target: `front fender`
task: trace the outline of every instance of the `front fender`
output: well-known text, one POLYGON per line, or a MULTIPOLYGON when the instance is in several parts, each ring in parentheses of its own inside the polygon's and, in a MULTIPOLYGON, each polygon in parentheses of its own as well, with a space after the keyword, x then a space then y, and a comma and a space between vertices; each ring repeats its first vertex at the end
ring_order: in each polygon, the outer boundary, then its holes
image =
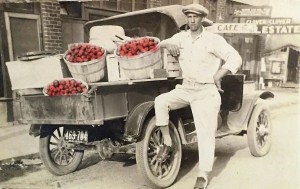
POLYGON ((229 112, 227 120, 227 124, 230 129, 234 131, 237 131, 246 130, 248 125, 248 121, 254 108, 256 104, 260 102, 259 99, 265 100, 270 98, 274 98, 275 95, 272 92, 268 91, 257 91, 247 94, 244 95, 243 100, 242 106, 240 110, 235 112, 229 112))
POLYGON ((140 136, 142 129, 143 124, 146 119, 151 116, 153 116, 155 115, 154 108, 154 102, 152 101, 148 101, 150 102, 145 102, 137 105, 130 113, 127 118, 127 119, 124 130, 124 139, 130 141, 135 140, 140 136))
MULTIPOLYGON (((132 141, 136 141, 140 139, 140 137, 143 127, 145 121, 150 118, 154 116, 155 116, 154 106, 154 102, 152 101, 148 101, 150 102, 145 102, 138 105, 131 112, 128 116, 125 126, 124 131, 124 140, 132 142, 132 141)), ((170 119, 175 125, 175 126, 178 130, 182 143, 183 144, 187 144, 187 142, 185 136, 185 132, 181 118, 178 115, 177 111, 171 111, 170 114, 170 119)))

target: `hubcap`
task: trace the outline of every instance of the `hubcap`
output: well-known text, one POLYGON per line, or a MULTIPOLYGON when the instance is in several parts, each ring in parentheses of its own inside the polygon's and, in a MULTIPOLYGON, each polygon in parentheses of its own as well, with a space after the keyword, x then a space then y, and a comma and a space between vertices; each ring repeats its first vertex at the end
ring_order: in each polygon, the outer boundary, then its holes
POLYGON ((270 130, 269 125, 268 116, 265 112, 261 112, 261 113, 258 117, 256 131, 257 138, 256 136, 258 146, 261 148, 263 148, 267 142, 268 140, 270 130))
POLYGON ((148 146, 148 161, 150 169, 153 175, 160 179, 162 179, 166 177, 170 172, 173 164, 174 162, 174 152, 171 152, 169 157, 163 162, 159 162, 157 158, 157 155, 160 149, 163 145, 163 137, 159 127, 152 132, 148 146))
POLYGON ((67 142, 65 140, 63 134, 62 136, 63 127, 59 127, 61 128, 58 128, 54 131, 53 132, 50 138, 49 145, 50 156, 54 162, 55 163, 59 165, 68 165, 74 158, 74 153, 75 153, 73 149, 68 148, 67 142))

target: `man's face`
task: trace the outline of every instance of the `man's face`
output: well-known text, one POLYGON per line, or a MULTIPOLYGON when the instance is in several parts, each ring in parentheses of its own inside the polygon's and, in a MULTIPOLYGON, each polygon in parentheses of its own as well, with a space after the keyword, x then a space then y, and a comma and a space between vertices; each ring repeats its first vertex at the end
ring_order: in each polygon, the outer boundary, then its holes
POLYGON ((204 17, 200 15, 193 13, 189 13, 187 14, 188 26, 190 27, 191 31, 197 31, 202 25, 202 21, 204 17))

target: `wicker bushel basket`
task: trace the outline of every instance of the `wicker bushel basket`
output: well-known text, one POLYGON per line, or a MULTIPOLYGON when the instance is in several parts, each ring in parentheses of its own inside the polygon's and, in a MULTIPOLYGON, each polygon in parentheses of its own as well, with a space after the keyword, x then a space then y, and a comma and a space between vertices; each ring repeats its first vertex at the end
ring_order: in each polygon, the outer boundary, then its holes
MULTIPOLYGON (((154 50, 152 50, 141 54, 137 56, 129 57, 122 57, 117 55, 117 51, 118 49, 115 50, 115 54, 119 62, 120 68, 128 79, 136 80, 139 79, 145 79, 150 78, 152 70, 154 69, 158 69, 162 68, 162 55, 159 47, 158 47, 154 50)), ((147 37, 153 39, 157 41, 159 41, 159 39, 157 38, 151 37, 147 37)))
POLYGON ((95 59, 87 62, 77 63, 69 62, 66 58, 67 52, 69 51, 66 51, 63 57, 64 60, 67 65, 72 77, 80 79, 88 83, 91 82, 95 82, 99 81, 104 78, 104 71, 106 64, 105 65, 106 50, 102 48, 101 48, 104 52, 103 56, 99 59, 95 59))

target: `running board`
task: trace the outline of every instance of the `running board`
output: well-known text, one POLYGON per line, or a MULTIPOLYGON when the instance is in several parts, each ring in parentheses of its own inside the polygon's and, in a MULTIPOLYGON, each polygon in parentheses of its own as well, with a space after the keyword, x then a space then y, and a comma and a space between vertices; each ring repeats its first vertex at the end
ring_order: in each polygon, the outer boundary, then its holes
MULTIPOLYGON (((218 130, 216 133, 215 138, 220 138, 230 135, 241 135, 241 136, 247 133, 244 130, 240 131, 224 130, 218 130)), ((197 136, 196 131, 193 131, 193 132, 186 134, 186 138, 187 144, 193 143, 197 142, 197 136)))

